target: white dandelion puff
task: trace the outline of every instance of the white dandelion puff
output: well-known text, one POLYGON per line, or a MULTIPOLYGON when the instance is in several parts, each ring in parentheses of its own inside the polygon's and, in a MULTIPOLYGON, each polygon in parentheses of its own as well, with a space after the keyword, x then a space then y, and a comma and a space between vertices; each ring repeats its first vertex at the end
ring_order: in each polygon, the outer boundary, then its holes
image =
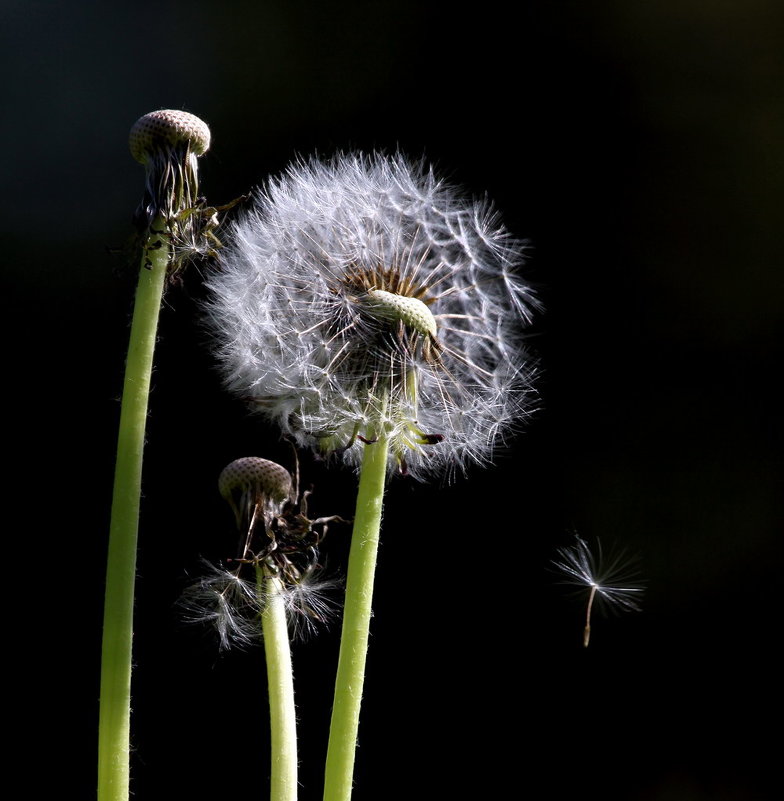
POLYGON ((553 565, 555 569, 566 577, 563 583, 579 586, 588 595, 583 640, 585 648, 589 645, 591 630, 591 619, 594 606, 605 612, 618 611, 639 611, 644 587, 640 578, 636 560, 622 551, 617 551, 604 554, 598 542, 595 555, 585 540, 577 537, 574 545, 558 549, 553 565))
POLYGON ((226 385, 301 444, 325 453, 340 453, 349 464, 359 464, 362 444, 384 434, 390 440, 391 463, 418 476, 490 461, 495 446, 530 413, 532 362, 522 349, 522 330, 537 305, 532 292, 517 276, 523 249, 498 222, 490 204, 466 201, 422 164, 412 164, 400 156, 354 154, 296 164, 257 195, 252 209, 234 226, 218 272, 209 279, 208 319, 226 385))

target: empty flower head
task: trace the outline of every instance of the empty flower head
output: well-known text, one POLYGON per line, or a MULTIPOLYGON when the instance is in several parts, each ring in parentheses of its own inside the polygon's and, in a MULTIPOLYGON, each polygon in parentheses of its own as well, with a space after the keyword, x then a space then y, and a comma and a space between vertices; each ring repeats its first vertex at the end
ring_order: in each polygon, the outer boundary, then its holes
POLYGON ((205 199, 199 196, 198 159, 209 150, 211 138, 210 130, 206 123, 195 115, 179 110, 164 109, 145 114, 134 123, 129 134, 129 145, 132 157, 145 167, 146 179, 143 199, 135 214, 135 221, 143 236, 166 233, 172 250, 169 266, 170 273, 174 275, 188 260, 214 255, 221 244, 214 232, 219 224, 219 213, 229 209, 245 198, 239 198, 224 206, 214 207, 207 206, 205 199), (157 220, 158 230, 153 230, 157 220))
POLYGON ((497 221, 489 204, 468 202, 421 164, 411 164, 405 158, 358 154, 296 164, 257 195, 253 208, 235 225, 219 271, 210 278, 209 319, 227 385, 299 442, 325 453, 342 453, 347 463, 359 463, 362 443, 387 435, 394 463, 419 476, 472 462, 488 462, 496 443, 527 415, 532 365, 521 348, 521 331, 536 304, 530 290, 515 274, 522 261, 522 248, 497 221))

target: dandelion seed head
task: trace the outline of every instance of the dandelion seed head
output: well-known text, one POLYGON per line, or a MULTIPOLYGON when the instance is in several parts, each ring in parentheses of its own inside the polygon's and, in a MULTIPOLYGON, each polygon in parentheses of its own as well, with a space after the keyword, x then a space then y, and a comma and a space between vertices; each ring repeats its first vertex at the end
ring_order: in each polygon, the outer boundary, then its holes
POLYGON ((275 596, 282 598, 292 636, 304 638, 332 619, 336 607, 328 592, 337 583, 323 578, 317 548, 330 522, 346 522, 336 515, 310 520, 307 515, 308 491, 297 497, 297 488, 291 474, 279 464, 259 457, 242 457, 231 462, 221 471, 218 482, 219 491, 232 508, 240 535, 238 550, 231 569, 205 561, 205 574, 186 590, 180 601, 187 621, 207 624, 216 631, 222 649, 251 644, 262 637, 261 615, 268 601, 268 593, 273 587, 275 596))
POLYGON ((179 110, 158 110, 144 115, 137 120, 132 127, 129 136, 129 145, 132 157, 142 164, 147 164, 157 151, 177 146, 186 146, 197 156, 201 156, 209 149, 211 137, 210 129, 205 122, 195 115, 179 110))
POLYGON ((187 112, 176 110, 158 110, 144 115, 135 122, 129 134, 129 145, 132 157, 145 166, 145 192, 134 217, 142 241, 164 235, 169 252, 169 275, 175 275, 187 262, 213 257, 222 245, 215 233, 220 224, 220 214, 245 199, 241 198, 219 207, 208 206, 204 198, 199 196, 198 159, 210 148, 210 128, 203 120, 187 112))
POLYGON ((226 385, 304 446, 341 455, 348 464, 358 465, 364 442, 382 435, 389 437, 394 462, 419 477, 489 461, 495 448, 531 411, 533 363, 522 348, 522 331, 538 305, 530 288, 517 277, 524 249, 500 224, 489 203, 468 201, 421 163, 411 163, 401 156, 355 154, 298 163, 258 192, 253 206, 234 227, 219 270, 209 280, 208 318, 226 385))
POLYGON ((237 490, 247 491, 256 488, 279 504, 291 496, 292 490, 292 483, 290 474, 285 468, 278 464, 258 457, 242 457, 233 461, 222 470, 219 479, 219 490, 223 498, 237 490))
POLYGON ((290 473, 282 466, 274 462, 257 457, 242 457, 229 463, 220 473, 218 484, 221 496, 230 504, 236 515, 238 509, 244 509, 259 503, 263 506, 267 517, 278 514, 284 502, 290 499, 293 493, 293 486, 290 473))

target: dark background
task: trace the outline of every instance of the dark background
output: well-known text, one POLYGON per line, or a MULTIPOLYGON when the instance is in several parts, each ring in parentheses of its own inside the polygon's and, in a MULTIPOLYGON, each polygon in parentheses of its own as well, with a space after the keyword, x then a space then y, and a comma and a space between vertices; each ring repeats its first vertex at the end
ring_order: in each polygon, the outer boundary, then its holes
MULTIPOLYGON (((7 303, 7 397, 20 407, 5 420, 20 454, 10 453, 9 531, 6 664, 18 667, 23 714, 13 723, 32 794, 93 797, 103 577, 119 398, 136 268, 106 251, 127 241, 144 174, 127 152, 127 131, 140 115, 158 108, 181 108, 200 115, 212 128, 213 148, 201 162, 202 189, 213 203, 225 202, 279 171, 297 154, 373 147, 426 156, 470 194, 492 196, 512 232, 532 242, 527 275, 547 305, 529 340, 542 365, 540 412, 495 466, 446 487, 393 480, 387 498, 357 770, 356 799, 461 798, 766 799, 779 755, 779 669, 782 494, 780 403, 774 392, 782 365, 782 206, 784 135, 784 6, 776 1, 522 2, 513 13, 493 1, 459 9, 409 2, 61 3, 5 1, 0 36, 4 84, 2 235, 7 303), (581 648, 581 603, 567 598, 547 564, 574 533, 638 554, 648 587, 642 613, 596 620, 590 649, 581 648)), ((277 435, 222 392, 196 320, 201 276, 193 269, 165 298, 151 402, 138 571, 135 653, 133 786, 136 798, 267 796, 267 728, 262 650, 219 655, 209 635, 182 623, 173 604, 204 558, 220 559, 235 547, 231 516, 215 489, 219 470, 237 456, 287 457, 277 435)), ((304 800, 319 798, 339 626, 295 648, 304 800)), ((303 460, 314 513, 351 515, 354 476, 303 460)), ((342 571, 348 530, 332 529, 325 550, 330 569, 342 571)))

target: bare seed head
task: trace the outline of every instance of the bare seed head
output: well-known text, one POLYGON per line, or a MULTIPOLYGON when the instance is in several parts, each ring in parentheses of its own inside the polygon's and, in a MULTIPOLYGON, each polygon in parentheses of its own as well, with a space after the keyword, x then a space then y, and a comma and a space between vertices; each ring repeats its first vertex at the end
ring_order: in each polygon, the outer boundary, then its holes
POLYGON ((180 110, 159 110, 144 115, 138 119, 131 129, 129 137, 129 143, 131 154, 136 161, 146 165, 152 153, 165 148, 178 145, 189 147, 191 152, 201 157, 209 149, 211 136, 209 128, 205 122, 195 115, 180 110))
POLYGON ((223 468, 218 481, 219 492, 232 508, 240 534, 237 555, 231 569, 206 563, 208 574, 187 589, 180 602, 190 622, 208 622, 217 629, 222 649, 234 645, 247 645, 262 636, 260 616, 272 596, 282 596, 293 635, 301 637, 312 632, 318 623, 326 623, 333 615, 333 603, 324 592, 334 587, 334 582, 321 580, 317 548, 331 521, 347 522, 336 516, 308 519, 305 499, 309 493, 297 500, 296 480, 282 465, 257 457, 242 457, 223 468))
POLYGON ((232 462, 224 468, 219 477, 219 490, 223 498, 229 500, 235 492, 255 492, 267 498, 274 503, 281 504, 291 497, 293 490, 291 476, 285 468, 274 462, 257 457, 242 457, 232 462))
POLYGON ((168 272, 173 275, 189 260, 213 257, 221 244, 214 232, 220 222, 218 212, 232 207, 237 201, 221 207, 209 207, 199 193, 198 158, 209 149, 211 136, 208 124, 194 115, 180 110, 158 110, 140 117, 132 127, 129 136, 129 146, 133 158, 145 166, 145 192, 134 218, 142 242, 154 237, 151 247, 159 248, 157 236, 164 235, 170 251, 168 272))

